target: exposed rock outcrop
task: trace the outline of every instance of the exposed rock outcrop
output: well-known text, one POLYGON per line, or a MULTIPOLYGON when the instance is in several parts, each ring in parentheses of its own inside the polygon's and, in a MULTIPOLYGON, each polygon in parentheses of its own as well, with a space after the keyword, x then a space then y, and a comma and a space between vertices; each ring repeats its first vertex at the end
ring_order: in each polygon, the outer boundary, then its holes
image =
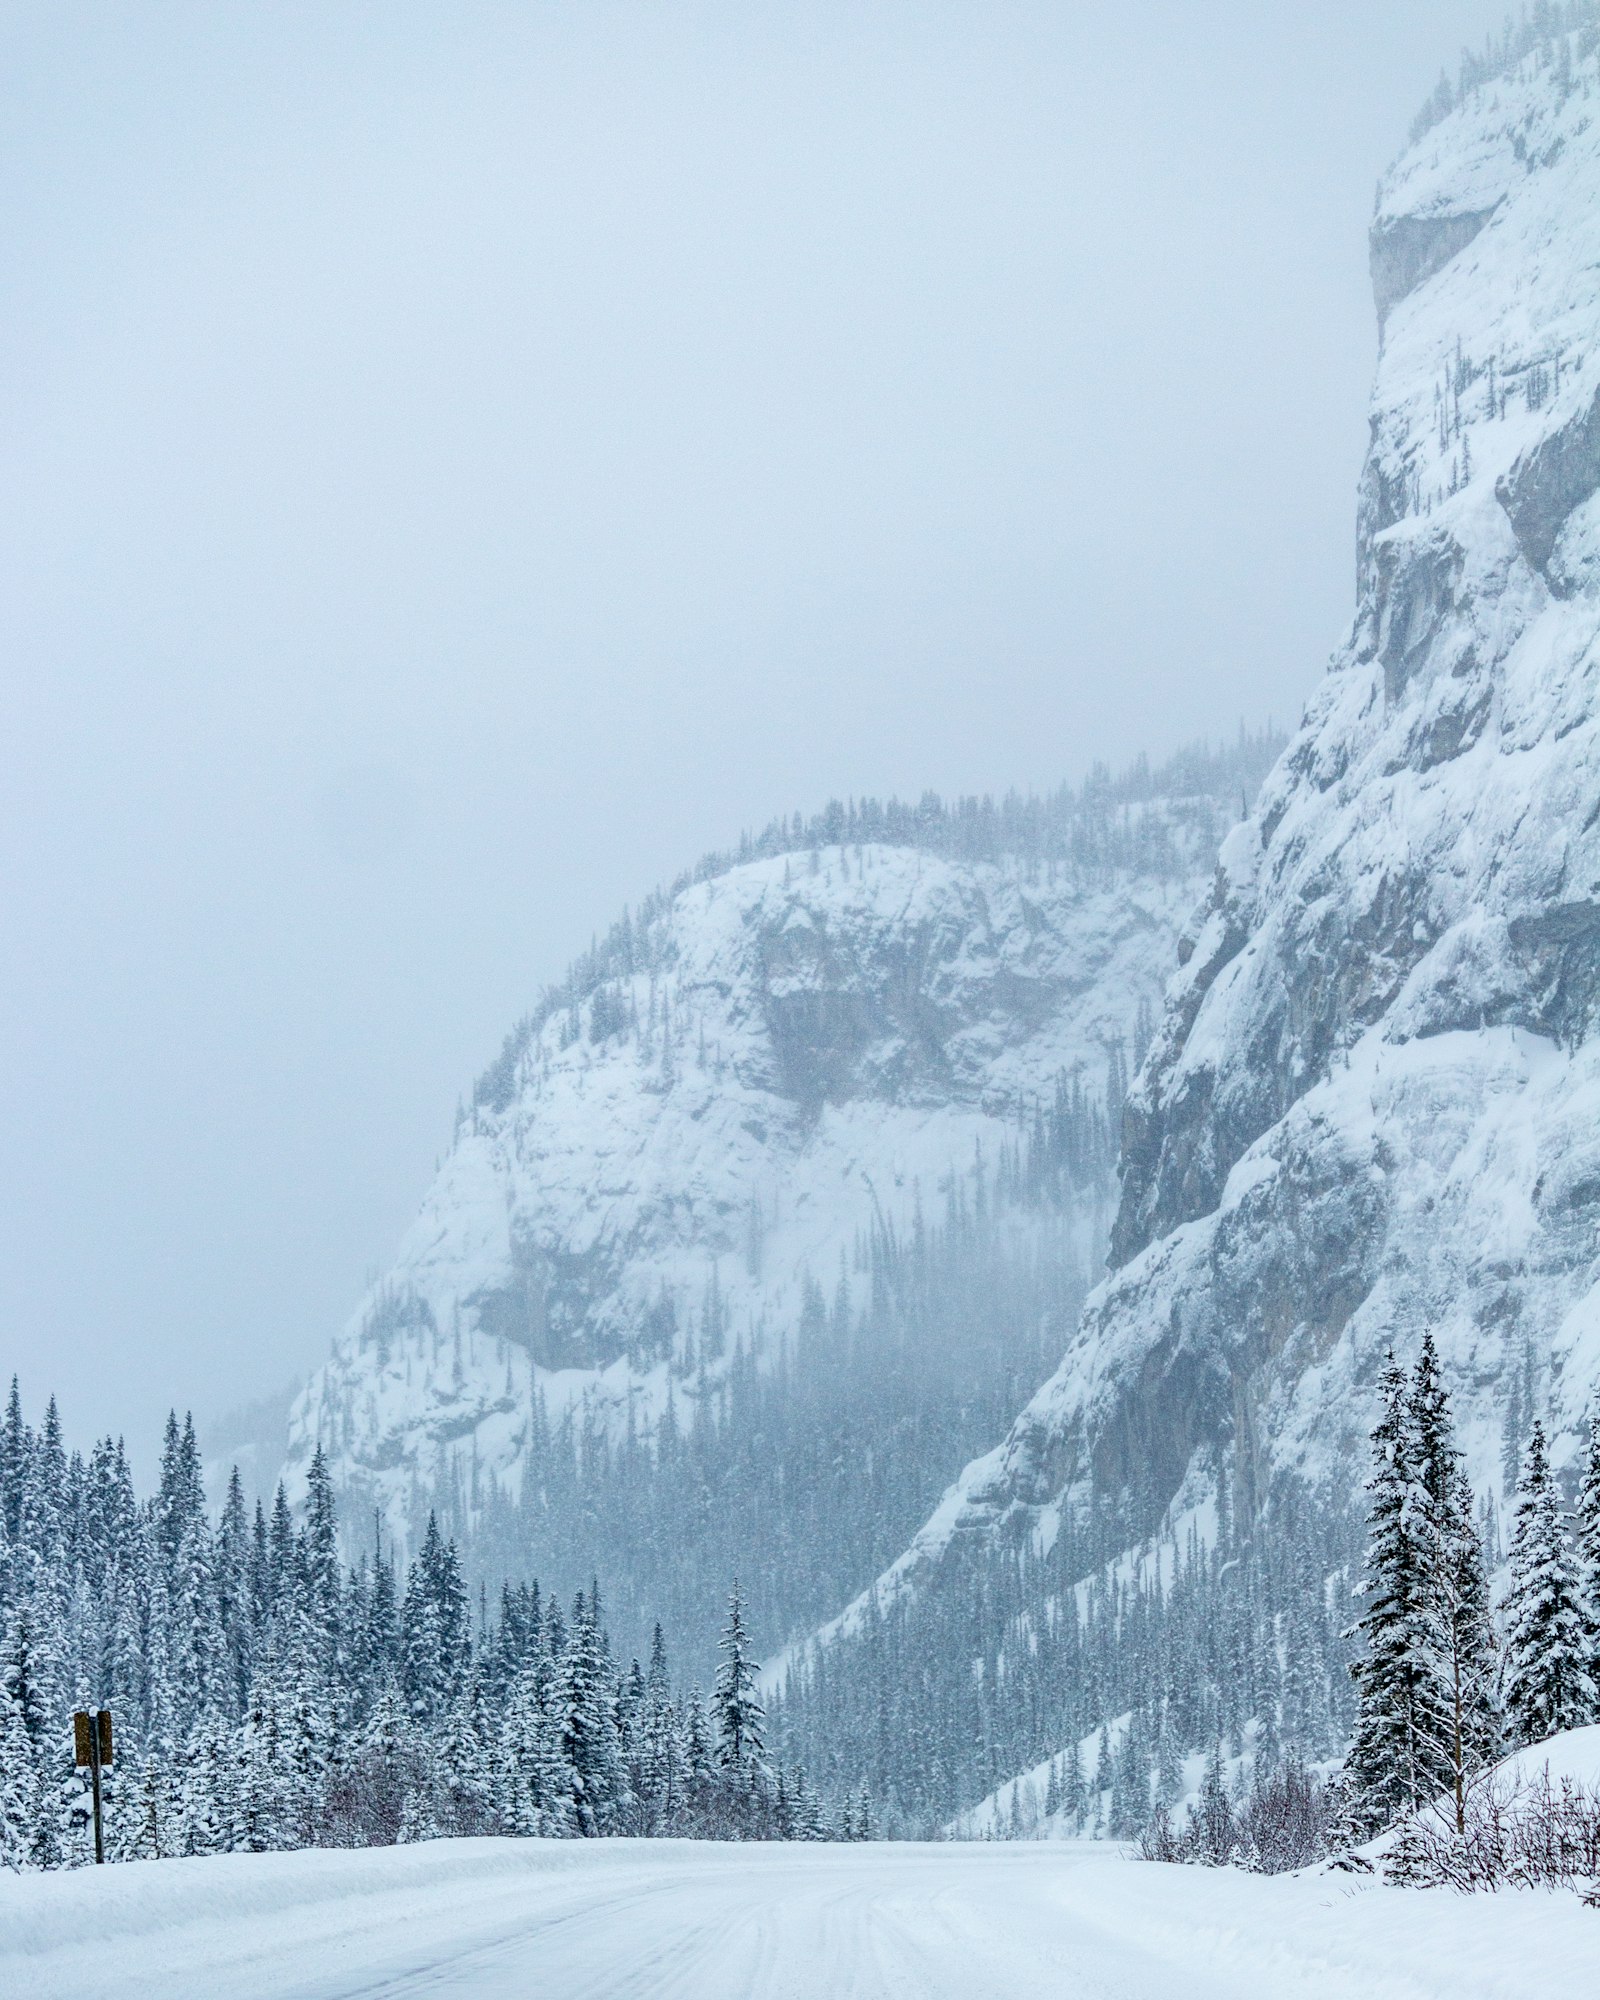
POLYGON ((1565 1460, 1600 1381, 1600 509, 1600 66, 1591 38, 1583 60, 1536 54, 1472 94, 1401 159, 1384 181, 1372 240, 1375 289, 1384 332, 1359 499, 1357 616, 1248 822, 1229 836, 1127 1111, 1111 1275, 1091 1298, 1059 1369, 998 1448, 971 1466, 878 1590, 878 1602, 935 1585, 951 1545, 1028 1522, 1048 1542, 1065 1509, 1114 1506, 1135 1541, 1223 1461, 1236 1465, 1242 1506, 1291 1472, 1343 1507, 1358 1490, 1374 1377, 1390 1345, 1409 1353, 1426 1325, 1439 1337, 1479 1492, 1499 1488, 1501 1418, 1511 1383, 1530 1365, 1565 1460))

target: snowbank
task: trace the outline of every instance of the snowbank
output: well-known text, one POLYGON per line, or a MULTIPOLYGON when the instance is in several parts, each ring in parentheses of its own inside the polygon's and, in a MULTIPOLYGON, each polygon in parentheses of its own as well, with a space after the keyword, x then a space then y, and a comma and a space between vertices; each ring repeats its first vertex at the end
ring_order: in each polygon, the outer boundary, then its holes
POLYGON ((1536 1781, 1547 1771, 1552 1783, 1559 1785, 1564 1779, 1591 1789, 1600 1788, 1600 1724, 1560 1733, 1544 1741, 1515 1752, 1496 1767, 1496 1775, 1507 1780, 1536 1781))

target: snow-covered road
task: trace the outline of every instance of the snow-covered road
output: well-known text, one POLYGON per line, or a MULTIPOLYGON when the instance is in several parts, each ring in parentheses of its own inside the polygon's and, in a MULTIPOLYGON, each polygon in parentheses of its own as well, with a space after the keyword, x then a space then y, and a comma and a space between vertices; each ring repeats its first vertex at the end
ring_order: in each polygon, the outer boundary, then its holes
POLYGON ((659 1995, 661 2000, 1000 2000, 1031 1993, 1057 2000, 1443 2000, 1507 2000, 1585 1990, 1600 1962, 1600 1917, 1564 1894, 1476 1898, 1348 1886, 1343 1878, 1280 1880, 1154 1866, 1060 1844, 738 1848, 674 1843, 462 1841, 383 1851, 213 1858, 0 1881, 0 1995, 27 2000, 404 2000, 404 1996, 587 2000, 659 1995))

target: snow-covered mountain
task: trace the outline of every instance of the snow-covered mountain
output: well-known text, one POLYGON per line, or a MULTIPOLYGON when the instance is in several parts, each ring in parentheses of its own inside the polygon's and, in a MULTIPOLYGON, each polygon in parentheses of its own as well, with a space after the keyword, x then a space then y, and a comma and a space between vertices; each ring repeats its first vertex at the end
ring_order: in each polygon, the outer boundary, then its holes
MULTIPOLYGON (((1600 32, 1547 33, 1446 100, 1382 183, 1370 241, 1382 340, 1359 503, 1356 619, 1250 816, 1226 838, 1213 885, 1188 931, 1153 1046, 1127 1102, 1111 1275, 1092 1295, 1058 1367, 993 1451, 971 1464, 874 1592, 875 1606, 973 1585, 975 1547, 1050 1549, 1068 1527, 1114 1515, 1124 1547, 1177 1520, 1204 1524, 1221 1465, 1239 1516, 1250 1517, 1285 1476, 1344 1511, 1359 1488, 1375 1375, 1391 1344, 1409 1360, 1424 1326, 1436 1331, 1479 1494, 1498 1492, 1530 1401, 1553 1421, 1561 1465, 1600 1381, 1600 32)), ((829 1633, 861 1627, 864 1598, 829 1633)))
POLYGON ((482 1476, 514 1468, 533 1387, 553 1409, 587 1394, 654 1414, 672 1381, 721 1370, 739 1340, 769 1354, 797 1328, 806 1279, 831 1287, 841 1259, 876 1218, 900 1231, 982 1147, 995 1155, 1061 1071, 1080 1071, 1101 1088, 1110 1046, 1131 1033, 1139 1004, 1156 998, 1188 876, 1095 889, 1005 863, 971 866, 910 848, 867 845, 755 861, 682 890, 635 944, 640 966, 549 1015, 517 1053, 505 1100, 480 1102, 456 1141, 391 1271, 362 1307, 294 1413, 298 1437, 335 1440, 345 1475, 367 1469, 382 1488, 436 1470, 443 1455, 475 1452, 482 1476))
MULTIPOLYGON (((755 1378, 871 1370, 868 1296, 948 1227, 985 1227, 1028 1278, 1026 1354, 1005 1354, 986 1320, 1005 1317, 1004 1278, 956 1324, 926 1319, 907 1371, 950 1382, 951 1405, 981 1420, 984 1395, 1025 1393, 1043 1377, 1103 1256, 1114 1154, 1106 1108, 1147 1039, 1183 917, 1278 742, 1242 738, 1236 747, 1034 801, 832 809, 807 826, 783 824, 626 917, 515 1032, 482 1080, 393 1268, 363 1301, 291 1412, 290 1471, 301 1473, 319 1440, 347 1493, 381 1507, 400 1534, 441 1498, 461 1528, 521 1507, 524 1527, 506 1531, 526 1562, 549 1564, 551 1456, 562 1436, 638 1442, 665 1417, 674 1436, 729 1419, 728 1396, 755 1378), (808 1312, 840 1336, 825 1354, 806 1334, 808 1312), (939 1345, 970 1349, 957 1366, 939 1345)), ((896 1490, 916 1493, 913 1512, 877 1522, 902 1538, 960 1460, 907 1466, 905 1457, 954 1449, 954 1433, 925 1429, 901 1448, 896 1490)), ((614 1523, 572 1554, 607 1575, 627 1566, 614 1523)), ((858 1586, 894 1548, 869 1538, 845 1570, 858 1586)))

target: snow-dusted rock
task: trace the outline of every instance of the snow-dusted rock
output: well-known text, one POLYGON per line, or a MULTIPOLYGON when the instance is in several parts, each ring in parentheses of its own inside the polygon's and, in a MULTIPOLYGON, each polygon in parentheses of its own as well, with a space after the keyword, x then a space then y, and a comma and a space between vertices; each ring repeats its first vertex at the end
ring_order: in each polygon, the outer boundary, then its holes
POLYGON ((1600 1381, 1600 276, 1600 54, 1540 53, 1479 87, 1402 158, 1383 182, 1371 243, 1383 338, 1359 501, 1357 617, 1247 823, 1230 836, 1127 1110, 1112 1275, 1092 1297, 1063 1360, 998 1448, 971 1466, 879 1589, 880 1602, 929 1578, 953 1540, 1030 1522, 1046 1542, 1062 1509, 1094 1491, 1120 1499, 1136 1540, 1218 1455, 1235 1462, 1244 1507, 1279 1469, 1300 1473, 1341 1503, 1357 1490, 1376 1372, 1391 1343, 1409 1357, 1425 1324, 1437 1333, 1479 1492, 1498 1487, 1501 1411, 1528 1347, 1564 1463, 1600 1381))

